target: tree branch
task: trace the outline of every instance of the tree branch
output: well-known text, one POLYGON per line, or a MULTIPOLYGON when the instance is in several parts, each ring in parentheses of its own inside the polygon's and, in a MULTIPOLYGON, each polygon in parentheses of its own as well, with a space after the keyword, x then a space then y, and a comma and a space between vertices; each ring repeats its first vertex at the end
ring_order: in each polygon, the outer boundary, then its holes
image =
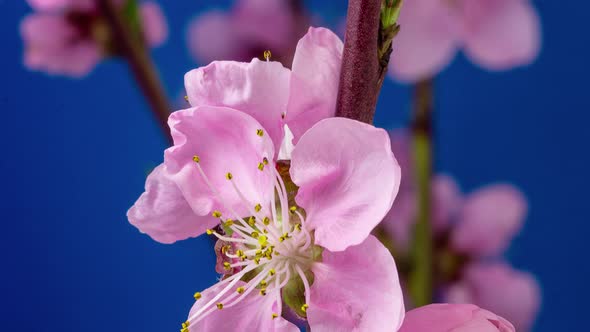
POLYGON ((133 35, 128 24, 124 20, 118 7, 110 0, 99 0, 99 6, 112 31, 111 32, 117 47, 127 61, 132 72, 140 88, 150 104, 152 111, 158 122, 168 142, 172 142, 167 122, 168 117, 170 114, 170 109, 164 89, 154 65, 145 48, 144 44, 133 35))

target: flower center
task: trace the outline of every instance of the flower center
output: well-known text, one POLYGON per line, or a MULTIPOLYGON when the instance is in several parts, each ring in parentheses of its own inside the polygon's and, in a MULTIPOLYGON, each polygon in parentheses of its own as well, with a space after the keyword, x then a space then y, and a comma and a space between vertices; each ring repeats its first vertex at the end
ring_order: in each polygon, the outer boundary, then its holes
MULTIPOLYGON (((288 168, 283 167, 284 173, 277 170, 278 165, 269 164, 269 160, 265 157, 258 165, 258 170, 267 174, 271 178, 272 190, 271 200, 264 205, 249 201, 235 183, 233 173, 226 173, 226 178, 231 184, 244 210, 249 211, 247 216, 240 216, 230 205, 225 203, 218 190, 213 187, 200 164, 200 157, 192 157, 201 176, 223 207, 225 213, 216 210, 211 214, 220 220, 220 226, 216 230, 208 229, 207 234, 218 237, 218 261, 225 275, 218 285, 224 287, 195 312, 182 326, 188 332, 188 326, 197 322, 216 310, 226 309, 236 305, 253 292, 257 292, 261 296, 272 296, 273 314, 269 319, 274 319, 281 315, 282 309, 281 290, 293 280, 300 281, 303 285, 305 301, 296 311, 305 314, 308 307, 310 283, 307 275, 314 260, 313 234, 306 229, 304 210, 295 205, 293 198, 297 188, 289 181, 289 189, 285 184, 281 174, 288 176, 288 168)), ((196 300, 201 299, 201 292, 194 295, 196 300)), ((258 130, 257 135, 263 134, 262 130, 258 130)))

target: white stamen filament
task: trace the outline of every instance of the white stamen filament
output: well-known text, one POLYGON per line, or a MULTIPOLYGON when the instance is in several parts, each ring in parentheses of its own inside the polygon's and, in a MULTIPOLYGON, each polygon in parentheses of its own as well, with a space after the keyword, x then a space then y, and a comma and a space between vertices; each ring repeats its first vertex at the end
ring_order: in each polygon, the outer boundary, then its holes
POLYGON ((221 211, 216 211, 212 214, 219 218, 225 228, 233 231, 232 235, 225 235, 211 229, 208 233, 227 243, 220 252, 225 256, 224 268, 230 273, 236 273, 220 281, 217 286, 223 286, 223 288, 188 318, 187 323, 191 325, 201 320, 214 311, 233 307, 256 291, 262 296, 273 296, 272 305, 278 307, 269 320, 281 315, 282 303, 280 290, 287 285, 293 275, 301 277, 304 285, 306 303, 309 303, 309 284, 304 272, 308 270, 312 262, 312 236, 305 227, 305 218, 295 207, 289 208, 289 199, 285 183, 273 163, 264 158, 264 166, 258 167, 260 174, 267 175, 272 191, 268 202, 257 202, 249 200, 240 189, 231 173, 227 173, 226 178, 230 183, 239 200, 239 211, 248 211, 249 216, 240 216, 234 209, 236 203, 225 202, 199 164, 201 160, 195 156, 197 168, 204 182, 215 195, 218 202, 224 209, 223 213, 229 213, 231 218, 223 218, 221 211), (256 274, 249 280, 242 280, 251 271, 256 274), (246 281, 237 287, 240 280, 246 281), (234 268, 242 268, 237 273, 234 268))

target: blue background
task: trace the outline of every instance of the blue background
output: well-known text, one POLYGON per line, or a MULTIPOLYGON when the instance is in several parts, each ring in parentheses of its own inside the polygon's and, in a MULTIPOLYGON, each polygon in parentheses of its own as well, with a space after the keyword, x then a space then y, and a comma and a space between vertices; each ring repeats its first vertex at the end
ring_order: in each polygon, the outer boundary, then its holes
MULTIPOLYGON (((27 71, 22 65, 22 45, 18 32, 19 21, 30 10, 24 1, 0 0, 0 41, 3 46, 0 58, 0 223, 0 331, 168 331, 178 329, 193 301, 192 292, 208 287, 215 279, 214 258, 207 238, 198 238, 167 246, 156 243, 127 223, 125 212, 142 191, 147 172, 161 161, 165 142, 124 64, 115 60, 102 63, 90 76, 80 81, 27 71)), ((491 182, 508 181, 520 186, 530 201, 530 212, 524 232, 517 238, 507 256, 515 266, 535 273, 543 287, 543 306, 534 331, 581 331, 586 327, 589 273, 586 255, 590 228, 587 216, 590 160, 588 153, 590 110, 588 87, 590 49, 585 20, 590 4, 578 1, 536 1, 544 25, 543 50, 535 65, 504 73, 489 73, 475 67, 461 56, 437 79, 437 168, 455 176, 466 191, 491 182)), ((184 29, 192 16, 211 6, 212 1, 174 1, 162 2, 171 32, 167 43, 153 53, 171 97, 179 97, 184 73, 196 65, 186 51, 184 29)), ((388 128, 404 125, 408 118, 410 89, 388 82, 384 86, 375 124, 388 128)), ((345 14, 345 3, 312 4, 332 26, 345 14)))

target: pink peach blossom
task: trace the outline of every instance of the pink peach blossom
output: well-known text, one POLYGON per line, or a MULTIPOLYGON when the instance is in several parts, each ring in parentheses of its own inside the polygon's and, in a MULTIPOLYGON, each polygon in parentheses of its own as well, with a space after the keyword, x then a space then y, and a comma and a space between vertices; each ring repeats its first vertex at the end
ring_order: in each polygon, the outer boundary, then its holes
POLYGON ((238 0, 230 12, 215 10, 203 14, 195 18, 190 24, 187 30, 187 41, 190 52, 197 61, 204 63, 208 63, 215 60, 229 60, 248 61, 255 57, 261 57, 264 50, 270 50, 274 53, 273 58, 280 58, 284 64, 290 64, 293 46, 299 36, 300 28, 290 2, 282 0, 238 0))
POLYGON ((158 241, 168 243, 207 233, 223 241, 221 252, 225 277, 215 285, 195 295, 196 300, 182 331, 242 330, 247 331, 298 331, 297 327, 282 317, 286 299, 281 291, 299 279, 303 304, 297 308, 289 307, 307 320, 313 331, 387 331, 400 327, 404 313, 403 299, 393 258, 379 241, 369 234, 390 209, 399 187, 400 169, 391 150, 389 136, 385 131, 350 119, 334 118, 336 97, 343 43, 330 30, 312 27, 298 44, 291 71, 277 62, 253 60, 249 63, 219 61, 185 74, 185 86, 191 108, 173 113, 169 120, 174 146, 166 150, 163 163, 148 178, 145 191, 128 213, 129 222, 158 241), (288 132, 292 132, 294 146, 287 162, 278 159, 288 132), (224 231, 213 230, 220 222, 224 231))
POLYGON ((514 326, 507 320, 489 311, 470 304, 433 304, 411 310, 406 315, 402 326, 399 332, 516 332, 514 326))
MULTIPOLYGON (((25 44, 24 59, 25 66, 32 70, 44 71, 50 74, 57 74, 75 77, 81 77, 87 75, 104 57, 108 56, 106 50, 112 42, 105 22, 97 8, 95 1, 68 1, 30 0, 31 6, 39 11, 24 18, 20 25, 21 35, 25 44)), ((167 37, 167 27, 163 16, 158 6, 152 2, 145 2, 140 5, 140 14, 144 37, 150 46, 160 45, 167 37)))
POLYGON ((527 273, 516 270, 504 263, 489 263, 477 262, 468 266, 463 273, 462 279, 449 287, 444 293, 443 300, 452 303, 473 303, 492 310, 511 321, 520 332, 529 331, 540 307, 540 290, 537 282, 533 276, 527 273), (500 284, 502 291, 497 291, 500 284))
POLYGON ((489 70, 505 70, 531 63, 539 54, 541 39, 539 17, 529 0, 455 0, 451 1, 435 0, 413 0, 405 2, 399 20, 401 30, 394 43, 394 52, 391 59, 390 74, 394 79, 404 82, 414 82, 435 76, 451 62, 458 50, 462 49, 473 62, 489 70))
MULTIPOLYGON (((527 211, 527 201, 523 194, 512 185, 501 183, 485 186, 467 195, 463 195, 455 181, 447 175, 433 175, 431 192, 433 226, 436 234, 450 233, 450 243, 453 249, 464 254, 480 257, 496 256, 502 253, 522 227, 527 211)), ((400 194, 382 225, 388 233, 396 242, 396 246, 405 251, 408 247, 412 229, 417 214, 416 197, 416 188, 413 180, 411 159, 409 153, 409 139, 406 132, 402 130, 390 133, 393 151, 399 161, 404 175, 400 187, 400 194)))

